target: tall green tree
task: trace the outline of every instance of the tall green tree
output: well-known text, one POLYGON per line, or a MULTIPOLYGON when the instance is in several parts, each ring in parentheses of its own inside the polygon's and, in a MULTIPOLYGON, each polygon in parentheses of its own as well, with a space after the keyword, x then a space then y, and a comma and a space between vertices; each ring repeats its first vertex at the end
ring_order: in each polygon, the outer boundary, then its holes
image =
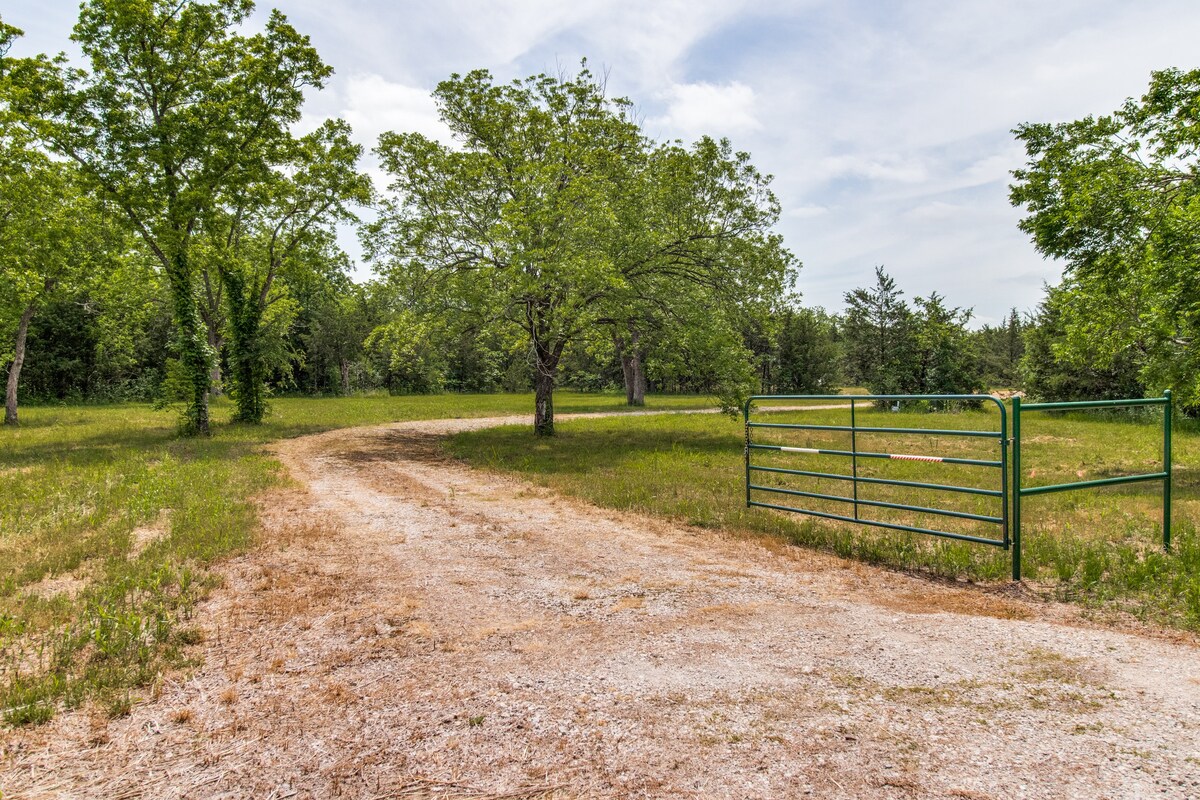
POLYGON ((666 365, 690 361, 726 364, 734 368, 713 384, 724 405, 737 407, 752 388, 750 372, 734 365, 752 359, 740 332, 751 323, 769 326, 798 265, 771 227, 778 218, 779 206, 769 187, 771 178, 755 169, 748 153, 735 151, 729 141, 703 137, 688 149, 677 143, 652 146, 643 155, 626 159, 627 168, 616 182, 613 210, 617 221, 606 240, 605 254, 625 282, 604 299, 604 319, 609 326, 621 365, 629 405, 643 405, 647 379, 646 356, 656 350, 661 373, 666 365), (677 354, 670 352, 685 346, 706 348, 700 352, 677 354), (711 336, 688 335, 696 327, 707 328, 711 336))
POLYGON ((271 307, 287 300, 278 282, 306 270, 322 270, 343 264, 342 260, 322 257, 334 248, 334 227, 337 223, 358 221, 352 208, 370 203, 372 192, 369 178, 356 170, 362 148, 351 141, 349 125, 340 120, 330 120, 307 136, 276 145, 272 166, 204 221, 212 264, 219 278, 227 309, 235 420, 254 424, 261 423, 266 412, 265 383, 268 367, 267 350, 283 337, 269 335, 271 319, 279 328, 280 314, 271 315, 271 307))
POLYGON ((384 133, 377 148, 397 196, 386 207, 371 248, 377 261, 388 259, 391 273, 405 272, 407 280, 422 284, 444 312, 475 312, 519 326, 529 338, 535 365, 535 431, 543 435, 553 434, 553 397, 559 362, 566 345, 590 326, 590 308, 611 282, 611 271, 593 256, 609 218, 606 189, 624 154, 639 149, 638 130, 629 117, 627 104, 608 99, 588 72, 563 81, 545 75, 509 85, 496 85, 488 72, 479 70, 441 82, 434 94, 442 119, 461 140, 462 150, 449 148, 418 134, 384 133))
POLYGON ((1027 123, 1013 131, 1026 148, 1027 164, 1015 172, 1010 199, 1028 213, 1020 224, 1042 254, 1066 261, 1064 280, 1059 292, 1070 296, 1069 302, 1053 300, 1063 335, 1055 349, 1061 356, 1103 372, 1118 364, 1132 365, 1147 388, 1172 387, 1184 405, 1200 407, 1200 169, 1200 70, 1152 72, 1149 89, 1141 99, 1131 99, 1112 114, 1059 124, 1027 123))
POLYGON ((998 326, 983 325, 972 337, 982 363, 985 383, 990 386, 1014 387, 1020 384, 1021 361, 1024 354, 1026 325, 1017 309, 1013 308, 1004 322, 998 326))
POLYGON ((65 57, 24 59, 11 64, 2 86, 5 101, 47 148, 74 161, 87 181, 118 207, 162 267, 170 288, 181 362, 188 377, 187 428, 203 435, 209 431, 208 399, 212 353, 200 311, 194 245, 205 219, 241 187, 258 180, 276 159, 278 146, 290 140, 289 126, 298 121, 306 88, 320 88, 330 73, 310 43, 274 10, 261 33, 241 33, 254 7, 250 0, 143 0, 90 0, 84 4, 73 35, 90 66, 86 69, 69 66, 65 57))
POLYGON ((0 121, 0 204, 0 336, 0 366, 7 365, 4 423, 16 425, 19 417, 19 385, 26 360, 28 336, 36 313, 57 298, 81 290, 95 273, 120 257, 121 237, 112 235, 113 228, 101 205, 91 198, 80 184, 76 170, 68 164, 53 161, 34 148, 21 131, 0 121))
POLYGON ((906 393, 916 382, 916 331, 912 311, 903 298, 903 292, 880 265, 875 270, 875 286, 855 289, 845 295, 846 308, 843 335, 848 378, 857 385, 864 385, 877 394, 906 393))
MULTIPOLYGON (((368 252, 394 279, 421 288, 431 310, 442 315, 477 315, 524 332, 535 369, 535 432, 553 434, 553 394, 564 349, 607 324, 622 325, 637 317, 627 305, 666 298, 673 285, 676 295, 695 299, 699 287, 715 287, 722 282, 745 296, 779 290, 792 259, 768 231, 778 213, 778 203, 745 154, 733 153, 728 143, 703 140, 691 155, 681 148, 662 160, 671 168, 648 169, 650 147, 631 118, 628 100, 608 99, 601 84, 584 68, 575 78, 540 76, 499 86, 485 70, 444 80, 434 93, 444 123, 455 133, 462 149, 449 148, 417 134, 384 134, 378 149, 395 193, 368 239, 368 252), (643 195, 650 175, 668 182, 663 203, 643 195)), ((690 330, 686 343, 699 345, 701 337, 690 330)))
POLYGON ((775 338, 776 350, 774 367, 771 384, 773 390, 783 393, 806 394, 830 393, 841 379, 841 352, 837 339, 838 334, 836 320, 820 308, 788 308, 780 315, 779 328, 775 338))
POLYGON ((983 390, 982 363, 967 326, 972 315, 970 310, 946 306, 942 296, 933 291, 928 298, 914 298, 915 311, 914 317, 916 368, 915 381, 907 391, 925 394, 973 394, 983 390))
POLYGON ((1135 351, 1124 350, 1098 363, 1088 350, 1071 341, 1066 320, 1080 313, 1069 306, 1079 300, 1078 294, 1062 287, 1048 287, 1045 298, 1024 329, 1025 346, 1020 365, 1021 384, 1029 396, 1040 401, 1066 401, 1096 399, 1116 399, 1142 396, 1146 389, 1141 380, 1135 351))
POLYGON ((882 267, 875 267, 875 287, 858 289, 846 294, 847 308, 842 330, 847 370, 851 379, 863 383, 875 394, 974 394, 982 389, 982 365, 967 326, 971 317, 971 311, 947 306, 943 297, 935 292, 926 298, 916 297, 912 308, 903 299, 903 293, 882 267))

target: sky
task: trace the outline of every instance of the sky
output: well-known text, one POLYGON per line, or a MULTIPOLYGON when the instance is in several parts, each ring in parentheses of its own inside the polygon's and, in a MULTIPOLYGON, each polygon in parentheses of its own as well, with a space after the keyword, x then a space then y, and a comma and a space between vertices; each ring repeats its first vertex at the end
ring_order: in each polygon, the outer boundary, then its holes
MULTIPOLYGON (((331 115, 346 118, 369 151, 383 130, 416 131, 448 141, 429 92, 448 75, 485 67, 501 82, 544 72, 575 71, 582 57, 606 76, 609 92, 632 100, 648 134, 660 140, 726 136, 770 175, 784 211, 777 229, 802 264, 797 283, 805 304, 840 310, 846 292, 872 283, 875 265, 882 265, 909 297, 939 292, 953 305, 974 309, 975 324, 997 324, 1011 308, 1033 310, 1047 284, 1061 279, 1061 264, 1044 260, 1017 226, 1023 212, 1008 202, 1010 171, 1023 165, 1025 155, 1010 130, 1023 122, 1058 122, 1114 111, 1126 98, 1143 94, 1153 69, 1199 67, 1200 4, 1194 0, 916 1, 740 2, 736 0, 625 0, 388 2, 384 0, 282 0, 259 3, 255 16, 260 25, 272 7, 281 9, 336 71, 325 90, 308 99, 304 129, 331 115)), ((2 18, 27 33, 12 55, 65 51, 78 6, 68 0, 6 0, 2 18)), ((361 252, 348 230, 342 244, 357 258, 361 252)), ((358 277, 370 278, 370 265, 361 264, 358 277)))

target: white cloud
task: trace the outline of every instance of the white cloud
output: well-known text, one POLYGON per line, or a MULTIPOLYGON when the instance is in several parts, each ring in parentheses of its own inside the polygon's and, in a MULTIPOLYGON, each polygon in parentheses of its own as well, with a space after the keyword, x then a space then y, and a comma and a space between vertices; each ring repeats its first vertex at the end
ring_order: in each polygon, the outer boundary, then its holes
POLYGON ((799 206, 791 207, 784 211, 784 216, 797 219, 809 219, 824 216, 830 212, 826 206, 812 205, 799 206))
POLYGON ((748 85, 738 82, 721 85, 702 83, 673 84, 666 90, 667 107, 665 115, 648 119, 645 126, 651 133, 660 128, 665 138, 679 138, 690 142, 705 134, 717 137, 735 135, 757 130, 762 127, 755 114, 756 100, 754 90, 748 85))
POLYGON ((453 143, 450 129, 441 121, 436 105, 429 90, 394 82, 376 74, 358 74, 350 77, 343 88, 344 102, 343 116, 353 128, 359 141, 371 147, 375 145, 380 134, 386 131, 419 133, 445 144, 453 143))
POLYGON ((1011 180, 1011 171, 1022 166, 1025 161, 1024 148, 1014 140, 998 151, 980 157, 962 171, 962 185, 971 186, 1000 181, 1007 183, 1011 180))
POLYGON ((895 154, 878 154, 874 155, 852 155, 832 156, 821 159, 817 166, 816 174, 825 179, 833 179, 855 177, 884 181, 906 183, 918 183, 927 179, 928 175, 926 168, 922 164, 907 160, 895 154))
POLYGON ((965 210, 963 206, 942 201, 934 201, 919 205, 903 214, 906 219, 917 222, 941 222, 962 217, 965 210))

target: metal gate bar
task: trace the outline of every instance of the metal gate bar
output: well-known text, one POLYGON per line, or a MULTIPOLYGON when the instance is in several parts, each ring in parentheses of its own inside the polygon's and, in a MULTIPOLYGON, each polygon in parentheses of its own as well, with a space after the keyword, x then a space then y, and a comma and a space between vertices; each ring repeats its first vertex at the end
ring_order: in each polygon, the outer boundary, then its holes
POLYGON ((768 450, 825 455, 900 460, 923 461, 933 463, 943 463, 963 465, 993 467, 1000 467, 1003 462, 999 461, 944 457, 884 453, 861 451, 848 451, 756 444, 749 444, 750 449, 768 450))
POLYGON ((1002 497, 1003 493, 999 490, 970 487, 962 487, 950 485, 865 477, 857 477, 849 475, 817 472, 765 466, 751 465, 750 470, 788 474, 818 478, 851 481, 856 480, 861 483, 875 483, 923 489, 938 490, 996 497, 1002 497))
POLYGON ((783 511, 794 512, 834 520, 859 523, 888 529, 926 534, 969 542, 996 546, 998 542, 993 539, 930 529, 897 523, 860 519, 831 513, 812 510, 803 510, 780 505, 758 502, 753 502, 754 506, 783 511))
POLYGON ((828 519, 858 523, 889 529, 920 533, 1009 549, 1008 494, 1008 431, 1006 406, 995 397, 983 395, 763 395, 751 397, 745 405, 745 465, 747 505, 793 512, 828 519), (991 402, 998 407, 1000 418, 999 430, 993 431, 902 428, 857 425, 856 404, 861 401, 942 401, 991 402), (1000 471, 1000 489, 992 489, 858 476, 857 458, 901 460, 994 468, 1000 471), (999 460, 930 456, 862 451, 857 450, 858 432, 886 434, 978 437, 996 439, 999 451, 999 460), (999 517, 952 510, 861 499, 858 494, 858 483, 895 486, 970 494, 998 498, 1002 503, 999 517), (749 418, 753 401, 829 401, 834 399, 848 402, 851 419, 850 426, 755 422, 749 418), (897 523, 861 518, 859 506, 877 507, 979 521, 1001 526, 1001 538, 990 538, 897 523), (843 450, 759 444, 752 441, 753 428, 845 432, 851 433, 851 450, 843 450), (812 454, 850 458, 852 474, 848 475, 752 464, 751 455, 753 450, 812 454), (753 484, 751 472, 776 473, 821 479, 825 478, 851 482, 854 494, 850 497, 753 484), (752 491, 853 504, 854 516, 800 508, 754 500, 752 491))
POLYGON ((986 522, 999 524, 1003 521, 1001 517, 996 517, 957 511, 871 500, 848 498, 848 497, 783 488, 754 485, 751 489, 810 498, 859 504, 868 506, 910 511, 986 522))

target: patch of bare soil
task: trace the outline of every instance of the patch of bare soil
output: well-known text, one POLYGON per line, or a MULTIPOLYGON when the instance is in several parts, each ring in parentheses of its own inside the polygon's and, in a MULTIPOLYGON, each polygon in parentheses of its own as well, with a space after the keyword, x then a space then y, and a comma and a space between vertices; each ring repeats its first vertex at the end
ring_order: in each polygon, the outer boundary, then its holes
POLYGON ((74 570, 49 576, 29 585, 22 590, 27 594, 48 600, 63 594, 69 598, 75 598, 89 583, 85 567, 74 570))
POLYGON ((130 534, 130 549, 126 557, 133 561, 153 544, 169 535, 170 531, 171 509, 163 509, 154 521, 146 525, 136 527, 130 534))
POLYGON ((165 681, 158 696, 115 722, 84 712, 63 715, 47 726, 5 734, 0 786, 9 797, 204 798, 696 798, 700 797, 1057 798, 1200 797, 1200 658, 1194 644, 1090 625, 1069 609, 1028 602, 1019 595, 945 586, 823 556, 593 507, 517 481, 467 469, 440 457, 438 435, 503 420, 455 420, 332 432, 282 443, 277 451, 302 487, 263 498, 264 546, 229 565, 227 584, 204 608, 203 669, 187 680, 165 681))

